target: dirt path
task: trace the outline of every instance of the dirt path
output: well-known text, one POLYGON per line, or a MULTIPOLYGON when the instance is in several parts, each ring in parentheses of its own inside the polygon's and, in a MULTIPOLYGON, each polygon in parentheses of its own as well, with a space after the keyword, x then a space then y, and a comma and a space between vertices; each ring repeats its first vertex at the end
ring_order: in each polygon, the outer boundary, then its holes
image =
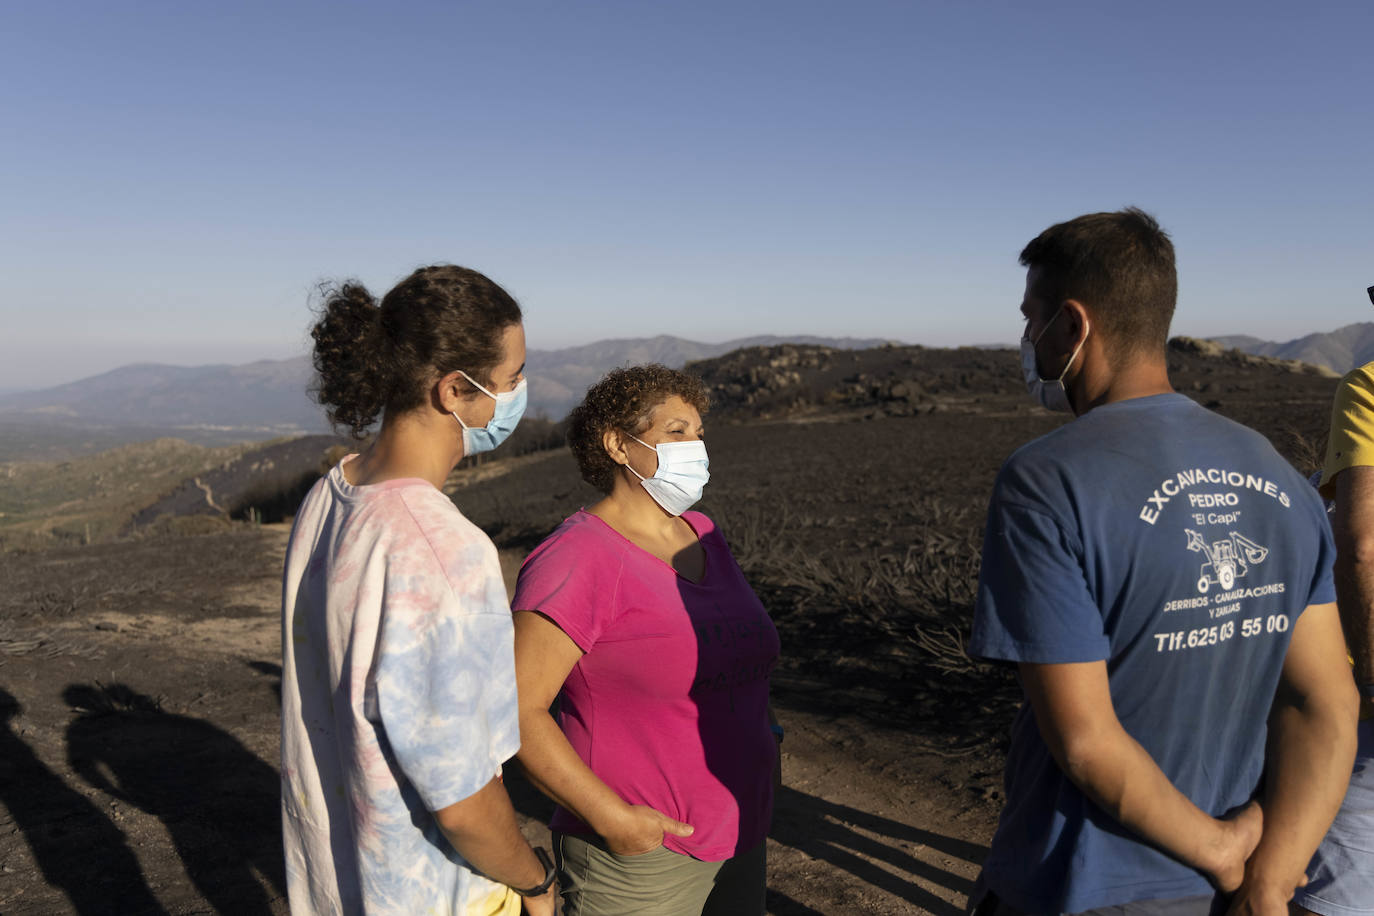
MULTIPOLYGON (((0 914, 285 913, 277 818, 278 695, 280 690, 278 572, 286 531, 277 525, 200 537, 129 542, 0 558, 0 876, 0 914)), ((932 758, 908 735, 786 707, 785 781, 769 843, 769 912, 777 915, 960 913, 993 825, 997 807, 978 764, 932 758)), ((545 802, 517 778, 510 781, 527 835, 546 843, 545 802)), ((512 575, 519 557, 503 555, 503 567, 512 575)))

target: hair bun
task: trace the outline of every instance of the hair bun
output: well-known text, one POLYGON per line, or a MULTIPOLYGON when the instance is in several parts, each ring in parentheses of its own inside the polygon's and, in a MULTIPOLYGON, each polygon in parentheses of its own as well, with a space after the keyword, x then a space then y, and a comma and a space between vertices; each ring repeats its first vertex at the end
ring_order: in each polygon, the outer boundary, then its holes
POLYGON ((317 377, 314 395, 326 408, 331 422, 349 428, 355 437, 361 437, 374 422, 386 403, 389 381, 384 335, 381 326, 381 310, 377 301, 362 284, 347 282, 336 287, 325 287, 320 317, 310 334, 314 340, 313 362, 317 377))

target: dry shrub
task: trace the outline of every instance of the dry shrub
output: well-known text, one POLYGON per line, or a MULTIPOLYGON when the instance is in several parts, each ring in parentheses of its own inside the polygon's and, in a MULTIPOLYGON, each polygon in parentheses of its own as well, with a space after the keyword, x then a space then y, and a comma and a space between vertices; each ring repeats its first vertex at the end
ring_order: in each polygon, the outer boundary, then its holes
MULTIPOLYGON (((23 656, 32 655, 39 658, 50 659, 62 656, 70 656, 91 659, 98 658, 104 654, 100 647, 43 630, 36 630, 20 627, 12 620, 0 619, 0 656, 23 656)), ((4 665, 4 659, 0 657, 0 665, 4 665)))
POLYGON ((969 658, 964 647, 975 598, 980 560, 981 534, 974 509, 953 506, 936 497, 916 508, 925 522, 918 534, 900 549, 858 549, 840 542, 831 550, 804 549, 791 533, 805 521, 787 511, 754 503, 724 507, 722 525, 737 560, 771 612, 784 640, 785 662, 797 670, 823 665, 830 679, 849 677, 864 705, 881 704, 883 719, 932 726, 942 739, 939 750, 973 751, 1001 738, 1018 697, 1007 671, 969 658))

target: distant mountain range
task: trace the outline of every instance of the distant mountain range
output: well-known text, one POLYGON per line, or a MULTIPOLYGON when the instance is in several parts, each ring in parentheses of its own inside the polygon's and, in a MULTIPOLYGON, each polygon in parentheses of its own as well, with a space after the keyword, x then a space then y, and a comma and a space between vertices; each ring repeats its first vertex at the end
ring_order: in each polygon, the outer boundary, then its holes
POLYGON ((1234 347, 1250 354, 1297 360, 1326 367, 1342 374, 1374 359, 1374 321, 1348 325, 1331 332, 1316 333, 1285 342, 1274 342, 1243 335, 1210 338, 1225 347, 1234 347))
MULTIPOLYGON (((132 365, 56 387, 0 395, 0 426, 31 431, 42 426, 107 430, 125 427, 162 430, 171 435, 180 430, 247 439, 328 431, 323 410, 307 395, 313 369, 305 356, 286 360, 194 367, 147 364, 132 365)), ((527 371, 530 381, 530 414, 561 419, 581 398, 587 387, 613 367, 654 361, 677 368, 692 360, 714 357, 742 347, 786 343, 808 343, 860 350, 889 342, 882 339, 826 338, 799 335, 750 337, 719 343, 705 343, 668 336, 640 339, 608 340, 566 349, 528 352, 527 371)))
MULTIPOLYGON (((170 434, 207 442, 227 442, 329 431, 322 409, 307 395, 312 373, 308 357, 287 360, 193 367, 148 364, 130 365, 75 382, 42 390, 0 393, 0 436, 36 441, 43 430, 80 432, 101 448, 120 443, 123 431, 138 439, 170 434)), ((865 349, 894 342, 876 338, 839 338, 768 335, 709 344, 670 336, 602 341, 558 350, 529 350, 530 414, 561 419, 581 398, 587 387, 615 366, 655 362, 678 368, 690 361, 715 358, 743 347, 799 342, 845 349, 865 349)), ((1211 338, 1219 344, 1257 355, 1304 361, 1342 372, 1374 359, 1374 321, 1278 343, 1241 335, 1211 338)), ((64 441, 64 451, 81 450, 77 444, 64 441)))

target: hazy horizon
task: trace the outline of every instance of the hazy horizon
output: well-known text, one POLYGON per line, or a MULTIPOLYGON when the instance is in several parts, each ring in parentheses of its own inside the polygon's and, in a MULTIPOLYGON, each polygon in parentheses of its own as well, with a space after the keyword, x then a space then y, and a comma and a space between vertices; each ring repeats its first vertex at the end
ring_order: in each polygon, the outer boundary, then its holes
MULTIPOLYGON (((310 351, 303 349, 298 352, 281 356, 252 357, 240 360, 223 360, 211 362, 180 362, 152 359, 121 363, 50 383, 19 387, 0 384, 0 397, 59 387, 122 369, 142 365, 189 369, 207 368, 217 366, 242 366, 260 362, 278 362, 308 357, 310 351)), ((861 339, 853 335, 832 335, 799 332, 748 335, 717 340, 689 338, 674 334, 656 334, 633 338, 601 338, 552 347, 530 347, 531 351, 554 352, 618 340, 650 340, 661 337, 668 337, 706 345, 716 345, 749 338, 766 336, 784 338, 817 337, 837 340, 842 338, 861 339)), ((899 345, 913 345, 936 347, 1017 348, 1017 341, 977 340, 940 344, 875 335, 899 345)), ((1309 335, 1333 332, 1340 328, 1312 330, 1284 340, 1273 340, 1241 331, 1226 334, 1210 335, 1216 338, 1239 337, 1251 337, 1271 343, 1287 343, 1309 335)), ((1170 336, 1200 336, 1181 334, 1173 329, 1170 336)))

